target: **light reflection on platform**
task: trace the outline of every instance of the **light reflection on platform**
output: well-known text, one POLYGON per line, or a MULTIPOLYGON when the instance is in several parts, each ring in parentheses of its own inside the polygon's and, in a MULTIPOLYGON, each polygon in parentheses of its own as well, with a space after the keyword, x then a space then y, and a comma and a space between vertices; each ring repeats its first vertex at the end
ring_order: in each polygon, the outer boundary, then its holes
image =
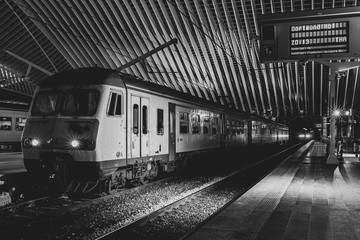
POLYGON ((23 157, 22 152, 12 152, 10 153, 0 153, 0 174, 6 174, 22 172, 26 171, 23 161, 23 157))

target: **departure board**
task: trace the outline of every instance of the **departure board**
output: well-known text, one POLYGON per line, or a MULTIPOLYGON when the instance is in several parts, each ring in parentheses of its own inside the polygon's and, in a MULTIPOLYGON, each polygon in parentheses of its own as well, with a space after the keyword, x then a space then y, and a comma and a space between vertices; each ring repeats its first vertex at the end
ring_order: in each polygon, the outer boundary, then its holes
POLYGON ((333 22, 312 24, 290 25, 290 55, 292 56, 307 55, 326 54, 349 53, 349 21, 344 21, 342 22, 333 22))

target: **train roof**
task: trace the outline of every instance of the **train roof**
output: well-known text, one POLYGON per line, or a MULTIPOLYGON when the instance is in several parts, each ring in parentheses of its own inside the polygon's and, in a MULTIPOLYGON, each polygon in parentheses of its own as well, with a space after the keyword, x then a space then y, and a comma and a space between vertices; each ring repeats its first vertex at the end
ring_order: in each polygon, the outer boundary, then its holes
POLYGON ((40 81, 37 85, 44 87, 48 87, 66 85, 74 85, 103 84, 111 85, 121 87, 133 86, 147 89, 148 90, 184 100, 193 103, 204 105, 210 108, 215 108, 245 116, 250 116, 254 119, 261 120, 268 122, 272 122, 274 121, 258 116, 254 115, 229 107, 203 99, 163 86, 141 79, 135 76, 114 70, 97 67, 91 67, 89 68, 82 68, 70 70, 55 74, 40 81), (121 81, 119 78, 121 75, 121 81))
POLYGON ((119 80, 118 76, 118 72, 114 70, 101 68, 97 67, 93 67, 89 68, 82 68, 64 71, 43 79, 37 84, 42 87, 49 87, 65 85, 77 85, 82 86, 80 85, 97 84, 107 84, 121 87, 125 87, 124 86, 123 82, 119 80))

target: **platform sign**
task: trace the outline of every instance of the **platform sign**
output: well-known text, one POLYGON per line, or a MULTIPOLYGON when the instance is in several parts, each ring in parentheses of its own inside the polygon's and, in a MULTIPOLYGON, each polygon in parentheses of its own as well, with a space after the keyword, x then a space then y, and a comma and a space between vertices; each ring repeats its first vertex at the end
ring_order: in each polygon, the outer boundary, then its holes
POLYGON ((345 53, 349 53, 349 21, 343 22, 333 22, 312 24, 290 25, 290 56, 305 55, 330 54, 345 53))
POLYGON ((358 43, 360 39, 360 7, 353 7, 349 8, 331 9, 317 11, 295 12, 287 13, 264 15, 259 20, 261 32, 260 41, 260 58, 262 62, 294 61, 298 60, 321 59, 332 59, 343 58, 348 59, 360 57, 360 44, 358 43))

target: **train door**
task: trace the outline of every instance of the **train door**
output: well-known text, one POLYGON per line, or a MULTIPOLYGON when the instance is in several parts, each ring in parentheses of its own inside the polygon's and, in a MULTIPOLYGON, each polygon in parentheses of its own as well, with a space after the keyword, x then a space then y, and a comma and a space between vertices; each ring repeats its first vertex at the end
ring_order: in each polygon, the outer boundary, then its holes
POLYGON ((131 120, 130 119, 131 127, 131 135, 130 154, 130 158, 133 158, 140 157, 140 131, 141 133, 140 126, 140 97, 131 95, 131 106, 130 110, 131 120))
POLYGON ((131 106, 132 110, 131 115, 132 116, 131 123, 132 128, 131 129, 131 158, 141 157, 149 155, 149 130, 148 132, 149 126, 149 99, 145 98, 142 98, 138 96, 131 95, 131 106))
POLYGON ((145 98, 141 98, 140 100, 141 106, 141 112, 140 116, 141 116, 140 120, 141 124, 141 140, 140 138, 141 144, 141 149, 140 147, 142 157, 150 155, 149 154, 149 108, 149 99, 145 98))
POLYGON ((176 140, 175 131, 175 110, 175 106, 173 103, 169 103, 169 161, 174 161, 175 159, 175 138, 176 140))
POLYGON ((220 129, 221 143, 221 147, 224 148, 226 147, 226 141, 225 137, 226 132, 224 131, 226 131, 225 126, 226 122, 225 120, 225 116, 224 114, 220 114, 220 129))

